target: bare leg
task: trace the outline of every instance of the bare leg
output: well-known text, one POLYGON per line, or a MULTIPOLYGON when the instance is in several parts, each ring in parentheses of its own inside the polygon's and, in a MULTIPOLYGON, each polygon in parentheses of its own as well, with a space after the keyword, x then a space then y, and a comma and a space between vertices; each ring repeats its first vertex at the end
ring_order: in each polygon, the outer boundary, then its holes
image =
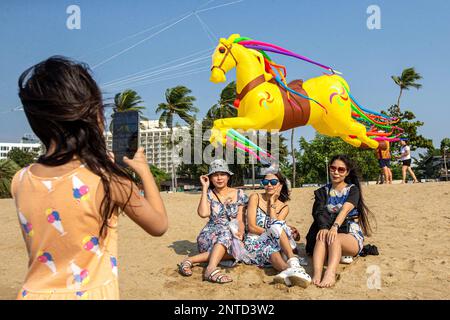
POLYGON ((408 167, 406 166, 402 166, 402 183, 406 183, 406 172, 408 167))
POLYGON ((335 240, 332 244, 328 245, 328 262, 327 269, 324 275, 323 279, 319 285, 321 287, 330 287, 334 285, 336 281, 336 270, 342 255, 348 255, 355 256, 358 252, 359 249, 357 240, 353 236, 349 234, 338 234, 335 240))
POLYGON ((321 281, 323 268, 325 259, 327 255, 327 248, 325 242, 320 240, 317 240, 314 248, 313 257, 313 265, 314 273, 312 281, 313 284, 318 285, 321 281))
POLYGON ((289 259, 295 256, 293 252, 293 250, 290 245, 289 239, 286 233, 285 233, 283 229, 280 236, 280 244, 282 248, 282 250, 286 255, 288 259, 289 259))
POLYGON ((392 177, 390 169, 386 166, 384 167, 383 168, 383 172, 385 177, 385 181, 387 184, 391 184, 392 180, 392 177))
MULTIPOLYGON (((189 261, 193 264, 198 263, 208 262, 210 256, 210 252, 204 252, 191 257, 188 257, 182 261, 189 261)), ((226 253, 221 260, 227 260, 234 259, 234 257, 233 257, 227 253, 226 253)))
POLYGON ((415 175, 411 167, 407 167, 409 172, 413 178, 414 180, 414 182, 418 182, 418 180, 415 175))
POLYGON ((209 252, 204 252, 191 257, 187 257, 184 261, 190 261, 192 264, 197 263, 207 262, 209 258, 209 252))
MULTIPOLYGON (((205 274, 209 274, 216 269, 218 265, 221 260, 225 260, 225 255, 227 254, 226 249, 222 244, 215 244, 213 248, 210 253, 208 266, 206 267, 205 274)), ((229 257, 229 255, 226 256, 229 257)))
POLYGON ((274 268, 278 271, 282 271, 288 268, 288 266, 287 264, 282 257, 280 253, 281 252, 274 252, 270 257, 270 262, 274 268))

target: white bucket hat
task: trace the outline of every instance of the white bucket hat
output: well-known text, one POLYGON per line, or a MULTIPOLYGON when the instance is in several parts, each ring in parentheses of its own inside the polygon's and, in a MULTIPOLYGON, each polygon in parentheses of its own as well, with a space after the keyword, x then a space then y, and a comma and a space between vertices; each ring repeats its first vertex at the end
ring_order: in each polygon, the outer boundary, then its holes
POLYGON ((233 175, 233 172, 230 171, 228 167, 228 164, 222 159, 216 159, 210 163, 209 169, 208 176, 214 173, 219 172, 224 172, 230 174, 228 175, 233 175))

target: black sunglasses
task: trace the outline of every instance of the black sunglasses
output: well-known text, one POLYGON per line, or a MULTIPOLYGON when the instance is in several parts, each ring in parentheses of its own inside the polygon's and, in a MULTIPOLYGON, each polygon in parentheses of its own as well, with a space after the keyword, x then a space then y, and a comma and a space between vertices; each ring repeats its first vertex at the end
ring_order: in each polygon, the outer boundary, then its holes
POLYGON ((273 186, 277 185, 279 182, 279 180, 277 179, 263 179, 262 178, 261 183, 263 186, 267 186, 269 183, 273 186))

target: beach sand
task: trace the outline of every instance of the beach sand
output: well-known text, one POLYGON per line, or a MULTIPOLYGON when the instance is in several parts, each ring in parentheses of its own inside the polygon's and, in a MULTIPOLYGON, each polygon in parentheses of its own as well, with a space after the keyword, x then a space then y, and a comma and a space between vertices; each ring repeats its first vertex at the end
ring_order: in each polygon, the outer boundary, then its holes
MULTIPOLYGON (((198 217, 196 210, 199 198, 199 194, 162 194, 169 216, 170 227, 166 234, 158 239, 148 235, 125 216, 121 216, 119 230, 119 255, 120 289, 122 299, 313 299, 450 299, 450 183, 425 183, 401 185, 372 185, 363 187, 366 202, 376 216, 377 228, 373 236, 366 239, 365 243, 377 245, 380 256, 360 257, 350 265, 340 265, 338 272, 338 281, 333 289, 320 289, 312 285, 306 289, 272 283, 274 269, 260 269, 253 266, 239 265, 234 268, 223 268, 235 280, 230 284, 220 285, 201 281, 203 267, 195 266, 193 277, 183 277, 177 273, 177 265, 185 255, 197 253, 196 236, 207 221, 198 217), (379 270, 380 288, 376 289, 367 283, 376 283, 376 274, 372 272, 379 270)), ((0 201, 0 299, 14 299, 24 280, 27 264, 27 257, 13 201, 6 199, 0 201)), ((300 253, 304 255, 304 238, 312 221, 311 212, 314 188, 302 188, 293 190, 288 223, 296 226, 303 237, 299 243, 300 253)), ((309 259, 310 264, 306 269, 311 275, 313 262, 309 259)))

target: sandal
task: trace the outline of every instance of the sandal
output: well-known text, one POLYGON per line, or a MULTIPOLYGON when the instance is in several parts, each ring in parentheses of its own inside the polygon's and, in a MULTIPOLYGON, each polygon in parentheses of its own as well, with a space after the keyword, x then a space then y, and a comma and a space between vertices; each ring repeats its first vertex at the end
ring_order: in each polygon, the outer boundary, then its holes
POLYGON ((233 281, 228 275, 222 274, 219 268, 216 269, 210 273, 210 275, 206 277, 206 275, 205 275, 203 280, 205 281, 205 280, 213 283, 217 283, 221 284, 228 283, 233 281))
POLYGON ((178 264, 178 269, 179 273, 183 275, 184 276, 192 276, 192 269, 193 265, 191 261, 187 260, 185 260, 178 264))

